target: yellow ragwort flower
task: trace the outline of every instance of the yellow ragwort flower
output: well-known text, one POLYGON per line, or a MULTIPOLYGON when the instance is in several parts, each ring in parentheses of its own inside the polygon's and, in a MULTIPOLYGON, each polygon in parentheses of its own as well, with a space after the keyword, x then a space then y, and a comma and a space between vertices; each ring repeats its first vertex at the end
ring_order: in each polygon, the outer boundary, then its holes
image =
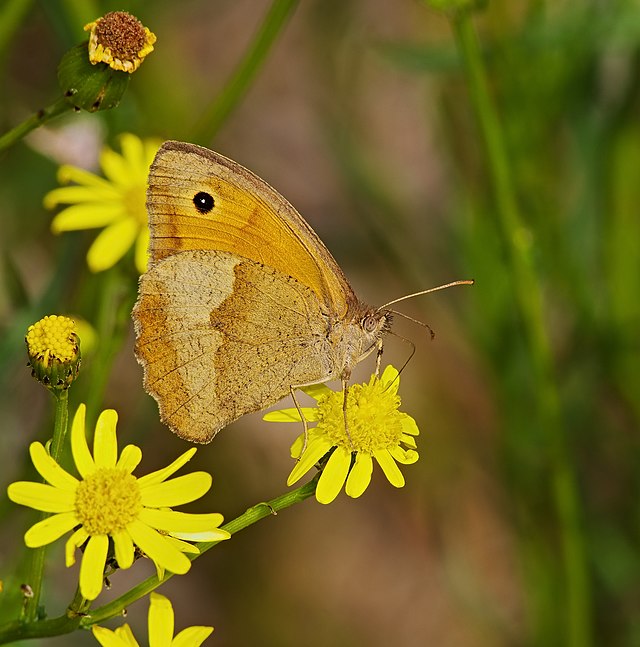
POLYGON ((94 21, 85 25, 84 30, 90 31, 89 44, 89 59, 92 64, 105 63, 115 70, 131 73, 135 72, 149 53, 153 51, 157 37, 134 16, 124 11, 116 11, 108 13, 94 21))
POLYGON ((29 326, 25 339, 28 355, 33 377, 51 389, 67 389, 78 374, 81 359, 80 352, 80 341, 76 331, 75 322, 66 316, 50 315, 29 326))
POLYGON ((207 472, 196 472, 166 480, 190 460, 196 450, 190 449, 165 468, 138 478, 131 474, 143 458, 141 450, 136 445, 127 445, 118 457, 116 430, 117 414, 113 409, 102 411, 96 425, 92 455, 87 444, 85 429, 85 405, 80 404, 73 421, 71 431, 71 449, 80 480, 67 472, 49 455, 42 443, 33 442, 29 449, 34 466, 48 484, 32 482, 15 482, 8 486, 8 496, 12 501, 53 515, 37 523, 27 531, 24 538, 27 546, 33 548, 47 545, 75 528, 65 546, 66 566, 74 565, 76 548, 84 546, 79 579, 81 593, 86 599, 94 600, 102 589, 105 567, 111 539, 118 567, 128 569, 134 563, 134 547, 138 546, 144 555, 153 560, 158 569, 184 575, 192 565, 185 552, 200 552, 189 541, 216 541, 230 538, 229 533, 218 528, 224 518, 219 514, 190 514, 173 511, 170 507, 195 501, 209 490, 212 480, 207 472))
POLYGON ((52 230, 56 233, 67 231, 105 227, 90 247, 87 256, 87 262, 90 269, 95 272, 106 270, 119 261, 135 242, 135 266, 141 274, 146 270, 149 236, 145 204, 148 171, 161 142, 153 139, 142 140, 133 134, 126 133, 120 136, 122 155, 106 147, 102 150, 100 163, 106 179, 85 170, 69 165, 60 166, 57 177, 61 183, 75 182, 75 185, 52 190, 44 198, 44 207, 51 208, 61 204, 71 204, 60 212, 52 220, 52 230))
MULTIPOLYGON (((318 405, 313 408, 301 408, 302 414, 307 422, 317 422, 316 426, 309 429, 306 447, 301 455, 305 439, 302 433, 291 446, 291 455, 298 460, 287 481, 288 486, 294 484, 326 455, 331 453, 320 477, 316 491, 316 498, 321 503, 330 503, 335 499, 346 482, 345 492, 353 498, 361 496, 371 482, 374 457, 390 483, 396 487, 405 486, 404 478, 396 463, 411 464, 418 460, 415 438, 419 431, 413 417, 398 411, 401 399, 398 395, 399 373, 393 366, 387 366, 381 377, 372 376, 368 383, 353 385, 348 388, 346 413, 348 435, 345 430, 343 391, 333 391, 323 384, 301 389, 316 399, 318 405)), ((296 408, 266 413, 264 420, 275 422, 301 422, 301 416, 296 408)))
MULTIPOLYGON (((167 598, 153 591, 150 595, 150 604, 148 618, 148 641, 149 647, 199 647, 213 631, 213 626, 195 626, 184 629, 174 637, 174 615, 171 603, 167 598)), ((127 623, 125 624, 114 631, 98 626, 93 626, 92 631, 94 636, 103 647, 140 647, 127 623)))

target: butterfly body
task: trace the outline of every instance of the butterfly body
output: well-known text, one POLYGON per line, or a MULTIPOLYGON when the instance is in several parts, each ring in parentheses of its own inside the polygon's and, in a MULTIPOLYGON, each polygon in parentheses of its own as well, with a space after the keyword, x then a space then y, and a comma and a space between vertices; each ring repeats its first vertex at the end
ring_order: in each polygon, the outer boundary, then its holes
POLYGON ((285 199, 250 171, 216 153, 190 144, 167 142, 160 149, 150 171, 147 203, 151 233, 149 270, 141 277, 139 295, 133 314, 136 332, 136 354, 143 367, 145 388, 158 402, 162 420, 178 435, 194 442, 209 442, 221 428, 245 414, 268 407, 289 394, 291 388, 336 379, 347 379, 353 367, 376 348, 390 324, 390 313, 373 309, 358 300, 335 260, 311 228, 285 199))

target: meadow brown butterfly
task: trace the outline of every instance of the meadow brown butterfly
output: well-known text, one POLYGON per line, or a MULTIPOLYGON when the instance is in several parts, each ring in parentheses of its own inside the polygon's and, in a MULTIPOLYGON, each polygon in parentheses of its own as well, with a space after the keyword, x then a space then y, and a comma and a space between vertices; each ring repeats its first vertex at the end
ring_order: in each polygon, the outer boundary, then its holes
POLYGON ((260 178, 237 163, 217 153, 192 144, 170 141, 161 146, 150 169, 147 205, 149 216, 150 238, 148 271, 140 278, 139 296, 133 311, 136 335, 135 353, 144 370, 144 388, 157 400, 162 421, 181 437, 200 444, 210 442, 218 431, 244 414, 267 408, 292 392, 292 388, 337 379, 346 383, 354 366, 381 345, 381 341, 391 322, 390 311, 366 306, 356 296, 339 266, 317 235, 287 200, 260 178))

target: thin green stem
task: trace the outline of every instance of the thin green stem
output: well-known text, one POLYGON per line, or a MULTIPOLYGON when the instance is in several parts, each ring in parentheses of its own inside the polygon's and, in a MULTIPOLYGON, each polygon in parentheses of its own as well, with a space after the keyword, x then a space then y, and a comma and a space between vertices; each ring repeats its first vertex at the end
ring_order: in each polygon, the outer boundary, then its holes
MULTIPOLYGON (((156 576, 148 578, 139 584, 130 591, 109 603, 91 612, 84 608, 82 609, 87 615, 77 613, 70 608, 67 613, 57 618, 30 622, 16 621, 0 626, 0 644, 6 644, 20 639, 41 638, 71 633, 80 626, 85 628, 121 614, 131 604, 149 593, 174 575, 168 572, 161 583, 156 576)), ((233 535, 267 517, 275 515, 281 511, 312 496, 315 492, 318 476, 302 486, 267 502, 257 504, 235 519, 221 527, 233 535)), ((199 543, 200 555, 188 555, 193 561, 220 542, 199 543)))
POLYGON ((0 150, 6 149, 21 139, 34 129, 43 125, 55 117, 60 115, 73 109, 73 106, 63 97, 61 97, 48 107, 41 109, 21 123, 10 130, 0 137, 0 150))
MULTIPOLYGON (((45 557, 47 546, 41 546, 32 550, 30 563, 28 571, 28 583, 31 589, 30 596, 26 600, 23 612, 23 619, 27 622, 32 622, 37 618, 38 608, 41 593, 44 570, 45 557)), ((51 454, 54 460, 58 461, 66 434, 68 417, 68 389, 53 391, 55 399, 55 412, 53 438, 51 445, 51 454)), ((44 513, 40 516, 42 520, 48 517, 49 513, 44 513)))
POLYGON ((566 606, 562 607, 566 635, 560 642, 573 647, 588 647, 592 642, 590 580, 580 521, 580 501, 573 468, 569 455, 554 372, 552 350, 544 323, 541 287, 534 267, 531 234, 523 224, 500 121, 489 93, 487 78, 476 33, 469 13, 461 12, 452 19, 458 47, 463 59, 469 87, 471 103, 476 114, 484 141, 489 170, 494 188, 500 229, 505 242, 516 301, 525 331, 537 385, 536 394, 540 426, 549 449, 553 472, 552 491, 561 537, 566 606))
POLYGON ((192 134, 192 139, 206 144, 212 140, 230 114, 240 102, 267 56, 271 47, 300 0, 274 0, 274 1, 251 45, 223 89, 216 97, 196 126, 192 134))

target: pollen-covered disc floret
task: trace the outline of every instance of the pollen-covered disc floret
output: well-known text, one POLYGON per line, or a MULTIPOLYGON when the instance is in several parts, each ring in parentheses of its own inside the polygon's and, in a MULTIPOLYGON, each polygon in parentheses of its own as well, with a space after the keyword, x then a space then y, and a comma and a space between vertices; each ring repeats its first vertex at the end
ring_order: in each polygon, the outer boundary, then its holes
MULTIPOLYGON (((419 433, 416 423, 408 414, 398 411, 401 399, 398 395, 399 375, 395 368, 388 366, 380 377, 372 376, 368 383, 350 386, 347 393, 345 429, 344 391, 333 391, 322 384, 302 389, 317 400, 316 408, 302 408, 302 414, 308 422, 317 421, 316 426, 309 429, 306 447, 304 433, 292 445, 292 456, 299 459, 288 479, 289 486, 296 482, 327 454, 331 452, 317 486, 316 497, 322 504, 333 501, 346 482, 345 492, 350 496, 359 497, 370 484, 374 459, 380 465, 390 483, 398 488, 404 486, 404 478, 396 463, 410 464, 419 460, 414 437, 419 433)), ((264 420, 293 422, 302 420, 296 408, 267 413, 264 420)))
POLYGON ((90 31, 89 46, 89 58, 92 64, 105 63, 113 69, 131 73, 137 70, 146 56, 153 51, 156 36, 134 16, 124 11, 117 11, 108 13, 85 26, 85 31, 90 31))
POLYGON ((108 552, 111 544, 117 565, 124 570, 134 563, 135 546, 154 562, 161 578, 165 569, 177 574, 187 573, 192 563, 184 553, 199 553, 191 541, 217 541, 229 538, 229 533, 218 528, 223 519, 221 514, 193 514, 174 512, 170 507, 195 501, 209 490, 212 480, 207 472, 195 472, 168 480, 170 476, 190 460, 196 450, 189 450, 165 468, 138 478, 132 474, 142 458, 141 450, 135 445, 127 445, 118 456, 116 432, 117 415, 114 410, 104 410, 97 420, 92 454, 87 444, 85 430, 85 405, 80 405, 74 418, 71 430, 71 450, 80 479, 71 475, 54 460, 40 442, 33 442, 29 448, 34 466, 47 483, 17 482, 8 486, 8 495, 11 501, 53 514, 29 529, 25 535, 26 546, 34 548, 48 544, 73 530, 66 544, 65 554, 67 566, 74 565, 76 548, 84 547, 79 580, 81 593, 86 599, 94 600, 101 592, 108 552))
POLYGON ((55 315, 49 315, 29 327, 25 338, 29 360, 33 376, 48 387, 54 389, 64 389, 68 388, 77 375, 80 362, 80 351, 79 338, 76 333, 74 321, 68 317, 55 315))

